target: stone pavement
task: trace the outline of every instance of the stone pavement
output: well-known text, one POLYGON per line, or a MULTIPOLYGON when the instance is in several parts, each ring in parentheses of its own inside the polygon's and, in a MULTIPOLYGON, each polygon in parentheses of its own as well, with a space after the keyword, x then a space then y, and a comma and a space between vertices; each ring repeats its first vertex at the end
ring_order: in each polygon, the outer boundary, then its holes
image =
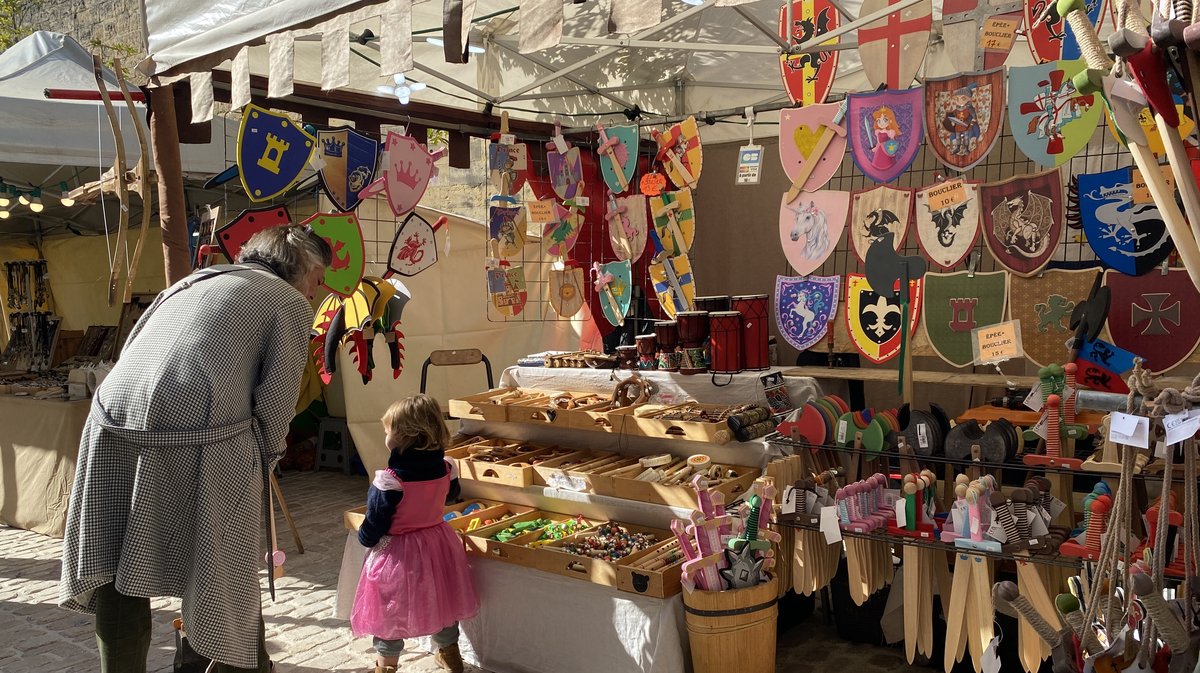
MULTIPOLYGON (((316 673, 371 670, 374 655, 368 639, 353 640, 346 622, 332 618, 337 580, 346 533, 342 525, 342 511, 365 503, 366 479, 331 473, 287 473, 279 480, 302 535, 306 553, 297 554, 284 520, 279 516, 279 545, 288 553, 287 576, 276 583, 278 603, 264 602, 268 647, 280 673, 316 673)), ((0 656, 0 673, 98 672, 92 617, 59 609, 56 604, 60 565, 61 541, 25 531, 0 527, 0 656)), ((779 671, 844 670, 872 673, 906 668, 899 649, 856 646, 839 640, 817 615, 780 639, 779 671)), ((175 646, 171 621, 179 615, 177 599, 159 599, 152 602, 154 631, 148 671, 170 672, 175 646)), ((400 669, 406 673, 427 673, 439 670, 430 656, 413 652, 402 657, 400 669)))

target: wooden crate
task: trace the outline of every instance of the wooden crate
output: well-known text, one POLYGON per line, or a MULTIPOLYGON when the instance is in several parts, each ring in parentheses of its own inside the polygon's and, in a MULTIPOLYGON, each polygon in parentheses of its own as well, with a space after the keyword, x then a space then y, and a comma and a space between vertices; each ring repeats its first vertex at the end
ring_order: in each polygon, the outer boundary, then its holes
POLYGON ((466 538, 468 552, 494 559, 531 567, 529 559, 538 550, 523 546, 537 539, 541 533, 540 529, 534 530, 505 542, 492 539, 492 536, 518 523, 540 519, 546 519, 552 522, 561 522, 575 517, 568 515, 531 509, 505 520, 467 533, 466 538))
MULTIPOLYGON (((613 479, 614 493, 616 497, 690 509, 697 508, 696 490, 691 486, 691 476, 681 485, 667 485, 628 478, 617 477, 613 479)), ((727 479, 715 484, 710 484, 711 490, 722 493, 725 497, 725 502, 730 503, 744 495, 761 474, 761 469, 755 467, 719 465, 723 472, 732 469, 739 475, 732 479, 727 479)))
POLYGON ((490 525, 482 523, 489 520, 498 523, 519 514, 523 514, 533 510, 531 507, 515 505, 504 503, 500 503, 453 519, 448 522, 451 528, 464 535, 473 532, 472 524, 476 522, 476 529, 490 525))
POLYGON ((455 460, 458 466, 460 478, 501 484, 523 488, 533 484, 535 474, 533 466, 529 461, 537 456, 551 452, 554 448, 501 440, 487 440, 482 443, 467 444, 446 452, 446 456, 455 460), (501 443, 505 446, 517 445, 521 447, 522 454, 509 458, 494 462, 471 459, 472 451, 490 443, 501 443))
POLYGON ((583 410, 577 410, 568 417, 569 428, 575 430, 602 432, 621 434, 626 431, 626 427, 630 414, 638 407, 624 407, 610 411, 607 404, 595 408, 583 410))
POLYGON ((448 402, 448 409, 451 416, 461 419, 471 419, 498 422, 504 422, 508 420, 509 409, 513 404, 529 402, 546 397, 546 391, 504 388, 492 390, 460 398, 452 399, 448 402))
POLYGON ((672 537, 647 550, 642 551, 621 560, 617 565, 617 588, 621 591, 660 598, 667 598, 680 593, 682 589, 681 574, 685 559, 677 547, 676 540, 672 537), (644 559, 650 559, 662 553, 671 546, 675 546, 678 558, 661 568, 653 570, 631 567, 636 563, 644 559))
MULTIPOLYGON (((625 433, 648 437, 687 440, 722 445, 734 440, 734 436, 725 421, 709 422, 662 419, 661 416, 675 410, 675 406, 645 405, 633 413, 625 423, 625 433)), ((708 411, 720 412, 728 407, 720 405, 696 405, 708 411)))
MULTIPOLYGON (((347 510, 343 514, 343 519, 344 527, 350 531, 357 531, 361 526, 365 519, 366 511, 366 505, 347 510)), ((444 508, 444 515, 453 512, 460 512, 471 504, 478 504, 483 508, 480 512, 498 507, 501 504, 478 500, 469 500, 461 503, 455 503, 444 508)), ((459 519, 451 519, 451 523, 459 519)))
MULTIPOLYGON (((560 575, 607 586, 618 587, 618 569, 621 563, 636 555, 632 555, 616 562, 576 555, 562 550, 562 545, 568 541, 576 541, 596 533, 588 529, 566 539, 547 544, 537 549, 530 559, 536 569, 560 575)), ((620 525, 634 533, 653 533, 659 542, 673 538, 673 533, 664 530, 622 523, 620 525)))
POLYGON ((571 428, 571 417, 577 413, 606 406, 610 403, 605 399, 570 409, 562 409, 556 408, 554 403, 557 398, 570 397, 573 401, 595 397, 595 393, 582 393, 564 392, 562 393, 546 393, 545 397, 537 398, 510 405, 508 413, 508 422, 529 424, 566 429, 571 428))
POLYGON ((539 484, 564 489, 609 496, 615 495, 612 475, 607 473, 614 464, 637 459, 624 457, 614 452, 594 451, 583 451, 576 454, 551 461, 535 467, 539 484), (583 461, 567 467, 562 464, 572 461, 583 461))

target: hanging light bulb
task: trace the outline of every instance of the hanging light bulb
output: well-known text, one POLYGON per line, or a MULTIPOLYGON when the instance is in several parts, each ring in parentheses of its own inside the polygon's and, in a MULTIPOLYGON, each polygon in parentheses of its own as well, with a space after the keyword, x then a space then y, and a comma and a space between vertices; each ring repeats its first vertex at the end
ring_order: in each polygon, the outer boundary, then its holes
POLYGON ((7 185, 0 184, 0 208, 6 208, 11 205, 11 200, 9 196, 9 189, 7 185))
POLYGON ((404 73, 398 73, 394 75, 395 86, 391 86, 381 85, 377 87, 377 92, 384 95, 394 95, 401 104, 409 104, 412 93, 425 89, 427 86, 424 82, 407 81, 404 73))
MULTIPOLYGON (((426 37, 425 39, 426 43, 435 46, 444 48, 445 44, 443 38, 433 37, 426 37)), ((486 49, 473 43, 468 42, 468 45, 467 49, 469 53, 476 54, 481 54, 486 53, 486 49)))
POLYGON ((35 213, 40 213, 45 209, 41 199, 41 188, 35 188, 31 194, 31 199, 29 205, 30 210, 35 213))
POLYGON ((31 201, 26 193, 20 193, 18 197, 18 201, 21 205, 28 206, 30 205, 31 201))
POLYGON ((68 193, 68 186, 65 181, 60 183, 60 201, 63 206, 68 207, 75 205, 75 199, 71 198, 68 193))
POLYGON ((4 220, 8 219, 11 215, 11 213, 7 210, 0 210, 0 220, 4 220))

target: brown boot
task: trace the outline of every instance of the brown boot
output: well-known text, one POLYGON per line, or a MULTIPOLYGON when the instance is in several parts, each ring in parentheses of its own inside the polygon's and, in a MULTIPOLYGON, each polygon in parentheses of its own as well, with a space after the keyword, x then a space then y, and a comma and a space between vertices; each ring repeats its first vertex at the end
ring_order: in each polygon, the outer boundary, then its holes
POLYGON ((452 673, 463 673, 464 666, 458 643, 440 649, 435 656, 435 662, 442 668, 452 673))
POLYGON ((374 669, 374 673, 397 673, 397 668, 389 666, 382 666, 377 664, 374 669))

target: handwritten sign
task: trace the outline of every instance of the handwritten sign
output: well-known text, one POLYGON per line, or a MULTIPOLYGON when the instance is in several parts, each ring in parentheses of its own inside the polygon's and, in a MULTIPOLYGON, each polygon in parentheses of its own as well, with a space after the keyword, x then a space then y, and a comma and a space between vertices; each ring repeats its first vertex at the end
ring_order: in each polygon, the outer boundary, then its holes
MULTIPOLYGON (((1147 185, 1146 181, 1138 169, 1133 169, 1132 175, 1133 191, 1133 204, 1144 204, 1153 203, 1153 199, 1147 185)), ((1169 193, 1173 193, 1175 189, 1175 181, 1169 165, 1161 165, 1160 169, 1166 182, 1169 193)))
POLYGON ((1017 27, 1022 19, 1018 17, 993 16, 985 20, 980 36, 980 46, 984 48, 1002 51, 1007 51, 1011 49, 1015 41, 1017 27))
POLYGON ((740 148, 739 152, 735 184, 740 185, 756 185, 760 183, 763 148, 759 145, 748 144, 740 148))
POLYGON ((958 205, 966 201, 967 197, 962 179, 954 179, 930 187, 925 190, 929 208, 935 212, 949 207, 958 205))
POLYGON ((532 223, 539 224, 544 224, 556 221, 554 209, 555 200, 551 199, 537 200, 525 202, 529 219, 532 223))
POLYGON ((1020 340, 1020 324, 1019 320, 1014 320, 972 330, 973 349, 976 364, 992 364, 1019 357, 1023 352, 1020 340))

